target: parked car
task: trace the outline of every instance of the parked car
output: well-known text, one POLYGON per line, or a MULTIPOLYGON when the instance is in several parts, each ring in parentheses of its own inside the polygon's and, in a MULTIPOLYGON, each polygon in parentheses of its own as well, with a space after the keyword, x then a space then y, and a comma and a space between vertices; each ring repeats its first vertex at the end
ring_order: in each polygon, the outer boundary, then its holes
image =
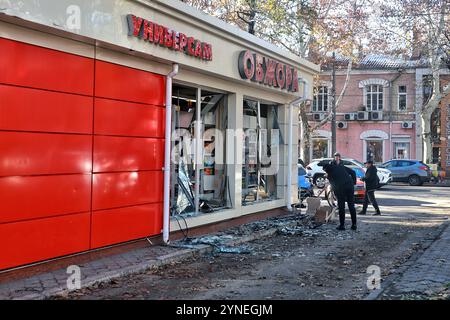
POLYGON ((364 200, 365 194, 365 184, 362 180, 362 179, 365 175, 365 171, 361 168, 357 166, 348 166, 355 171, 357 179, 357 183, 354 187, 355 191, 354 194, 355 198, 355 202, 361 202, 364 200))
POLYGON ((313 189, 313 185, 310 178, 307 173, 304 167, 300 164, 298 164, 298 183, 299 195, 301 199, 304 199, 308 197, 314 196, 313 189))
MULTIPOLYGON (((318 163, 322 161, 332 161, 332 158, 323 158, 319 159, 314 159, 306 168, 308 174, 312 177, 314 185, 315 185, 319 188, 323 188, 325 184, 324 174, 325 174, 322 167, 318 166, 318 163)), ((377 172, 380 182, 380 187, 388 184, 392 182, 392 175, 391 171, 387 168, 383 168, 377 167, 378 171, 377 172)), ((365 174, 366 169, 363 163, 354 159, 346 158, 341 160, 345 166, 352 167, 358 167, 362 169, 365 174)))
POLYGON ((429 182, 431 179, 431 171, 429 166, 425 164, 421 161, 415 160, 404 159, 400 160, 391 160, 384 163, 381 166, 388 169, 392 172, 393 181, 398 182, 407 182, 413 186, 417 186, 421 185, 425 182, 429 182))

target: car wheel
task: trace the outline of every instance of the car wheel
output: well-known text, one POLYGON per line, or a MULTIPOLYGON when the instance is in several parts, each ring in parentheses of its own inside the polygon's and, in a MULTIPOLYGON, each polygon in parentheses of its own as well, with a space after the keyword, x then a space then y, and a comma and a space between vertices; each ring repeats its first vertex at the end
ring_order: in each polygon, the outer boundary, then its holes
POLYGON ((314 185, 316 185, 319 189, 323 189, 325 187, 326 183, 326 178, 322 175, 316 175, 313 180, 314 185))
POLYGON ((410 177, 409 175, 408 181, 411 186, 420 186, 422 184, 419 176, 417 175, 411 175, 410 177))

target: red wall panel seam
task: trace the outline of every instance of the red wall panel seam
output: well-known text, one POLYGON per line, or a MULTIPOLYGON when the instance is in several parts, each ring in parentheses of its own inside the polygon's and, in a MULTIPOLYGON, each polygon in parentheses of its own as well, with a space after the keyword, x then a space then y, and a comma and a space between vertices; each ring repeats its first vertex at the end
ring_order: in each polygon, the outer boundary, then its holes
POLYGON ((139 102, 132 100, 127 100, 119 99, 108 97, 96 95, 94 93, 94 96, 92 97, 107 100, 129 103, 137 104, 145 106, 151 106, 159 108, 165 108, 165 105, 150 104, 139 102))
POLYGON ((91 169, 91 183, 90 206, 90 215, 89 238, 89 249, 93 248, 92 247, 92 222, 93 210, 94 178, 94 146, 95 118, 95 107, 96 101, 95 96, 96 74, 96 62, 97 52, 97 48, 95 45, 94 50, 94 56, 93 79, 93 93, 94 97, 93 102, 92 127, 92 136, 91 169))
POLYGON ((4 176, 0 175, 0 179, 12 178, 17 177, 45 177, 64 176, 84 175, 91 175, 92 173, 92 171, 85 171, 87 172, 82 172, 72 173, 74 172, 68 173, 61 173, 47 174, 49 173, 43 174, 30 174, 18 175, 14 175, 4 176))
POLYGON ((104 60, 96 59, 94 60, 104 63, 109 64, 120 67, 124 67, 130 69, 141 72, 149 73, 163 77, 165 77, 165 75, 163 74, 158 74, 158 73, 145 70, 134 67, 132 67, 125 65, 120 64, 113 62, 108 61, 104 60))
MULTIPOLYGON (((17 40, 14 39, 14 40, 8 38, 2 37, 0 37, 0 40, 6 40, 8 41, 20 43, 24 45, 31 46, 43 49, 57 52, 82 58, 92 60, 94 60, 94 58, 70 52, 66 52, 61 50, 46 47, 35 44, 33 44, 17 40)), ((85 44, 85 43, 80 41, 74 40, 72 40, 72 41, 86 45, 85 44)), ((94 49, 95 51, 95 47, 94 45, 94 49)))
MULTIPOLYGON (((89 95, 67 91, 54 90, 50 89, 34 87, 18 85, 17 84, 5 83, 4 83, 0 81, 0 85, 4 86, 15 87, 20 88, 34 90, 38 90, 53 93, 58 93, 72 95, 84 97, 88 97, 93 98, 95 97, 94 94, 89 94, 89 95)), ((162 106, 158 106, 156 107, 160 107, 162 106)))
POLYGON ((147 202, 134 204, 121 206, 108 208, 92 210, 92 213, 100 212, 105 211, 120 209, 135 207, 143 206, 148 205, 163 204, 163 202, 161 201, 158 201, 154 202, 147 202))
POLYGON ((84 133, 63 132, 55 132, 57 131, 51 132, 44 131, 28 130, 6 130, 0 129, 0 132, 7 132, 16 133, 14 132, 23 133, 43 134, 56 135, 64 135, 83 136, 92 136, 92 134, 84 133))
POLYGON ((10 221, 6 222, 0 222, 0 225, 4 225, 9 224, 24 222, 38 221, 41 220, 54 218, 63 217, 74 215, 84 214, 85 213, 90 213, 87 211, 79 211, 75 212, 66 212, 61 214, 57 214, 48 216, 45 216, 37 218, 23 219, 10 221))

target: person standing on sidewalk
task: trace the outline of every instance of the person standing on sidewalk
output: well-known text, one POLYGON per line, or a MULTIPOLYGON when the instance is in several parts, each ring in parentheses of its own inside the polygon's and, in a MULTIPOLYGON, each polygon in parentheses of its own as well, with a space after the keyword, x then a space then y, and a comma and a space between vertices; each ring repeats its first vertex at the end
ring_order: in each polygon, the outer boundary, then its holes
POLYGON ((342 165, 333 163, 327 163, 327 161, 322 161, 317 165, 322 166, 332 187, 334 193, 337 199, 338 204, 340 225, 336 228, 339 230, 345 230, 345 203, 347 203, 351 216, 352 224, 351 229, 356 231, 357 225, 356 210, 354 204, 354 186, 356 183, 356 175, 353 170, 342 165))
POLYGON ((362 211, 357 214, 364 215, 366 214, 369 202, 371 203, 376 211, 375 215, 381 215, 380 210, 375 197, 375 190, 379 188, 379 179, 377 173, 377 167, 372 163, 374 162, 370 160, 365 163, 367 169, 365 175, 361 180, 365 182, 366 188, 365 197, 362 211))
POLYGON ((331 161, 331 164, 338 165, 343 165, 343 162, 341 160, 341 154, 337 152, 334 155, 334 160, 331 161))

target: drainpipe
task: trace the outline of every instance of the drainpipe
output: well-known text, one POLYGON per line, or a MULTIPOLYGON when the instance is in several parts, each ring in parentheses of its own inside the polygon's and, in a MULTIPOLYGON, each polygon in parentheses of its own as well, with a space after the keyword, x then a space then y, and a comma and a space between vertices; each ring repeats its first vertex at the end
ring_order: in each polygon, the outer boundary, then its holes
POLYGON ((172 110, 172 81, 173 77, 177 75, 179 71, 179 67, 178 64, 173 64, 172 70, 166 77, 166 114, 165 121, 166 119, 165 128, 165 144, 164 173, 164 193, 163 216, 163 240, 165 244, 169 244, 170 220, 170 172, 171 150, 172 110))
POLYGON ((303 96, 300 97, 292 101, 289 105, 289 109, 288 138, 288 158, 287 181, 287 209, 292 212, 292 203, 291 194, 292 186, 291 182, 292 178, 292 156, 293 150, 292 146, 293 134, 293 106, 307 100, 306 95, 307 97, 308 84, 304 79, 298 81, 300 81, 304 84, 303 89, 303 96))

